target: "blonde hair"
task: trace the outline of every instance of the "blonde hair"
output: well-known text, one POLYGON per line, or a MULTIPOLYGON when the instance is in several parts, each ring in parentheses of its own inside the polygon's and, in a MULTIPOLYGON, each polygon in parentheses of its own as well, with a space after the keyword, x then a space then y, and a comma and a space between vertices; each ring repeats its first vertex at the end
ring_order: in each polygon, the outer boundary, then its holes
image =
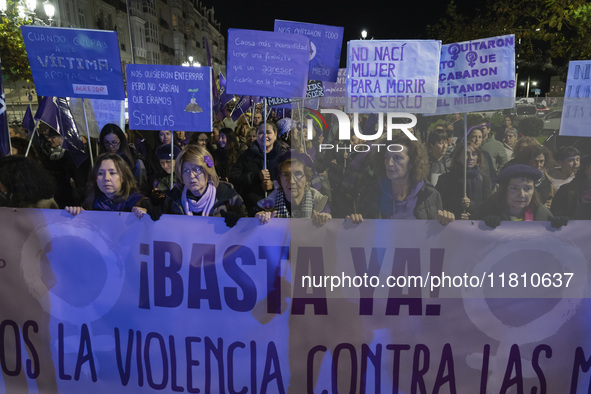
POLYGON ((177 157, 175 165, 176 177, 180 184, 184 184, 182 177, 182 169, 183 163, 190 163, 199 166, 203 168, 208 178, 208 181, 212 183, 217 187, 219 183, 219 179, 215 169, 213 157, 204 147, 197 145, 187 145, 177 157), (207 164, 206 160, 210 161, 211 167, 207 164))

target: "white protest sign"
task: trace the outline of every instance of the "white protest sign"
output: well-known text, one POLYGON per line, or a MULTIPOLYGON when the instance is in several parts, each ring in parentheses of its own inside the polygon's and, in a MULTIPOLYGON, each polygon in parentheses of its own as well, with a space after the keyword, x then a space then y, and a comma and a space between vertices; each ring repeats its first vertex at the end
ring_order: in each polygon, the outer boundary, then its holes
POLYGON ((586 137, 591 135, 589 131, 589 122, 591 119, 591 60, 585 60, 583 61, 573 61, 569 62, 569 67, 567 76, 567 80, 564 103, 560 128, 560 135, 573 136, 582 136, 586 137))
POLYGON ((409 40, 403 41, 369 40, 358 40, 348 42, 347 53, 347 112, 371 113, 388 112, 430 113, 435 111, 436 103, 441 42, 434 40, 409 40))
POLYGON ((441 53, 437 107, 437 114, 444 114, 460 112, 470 112, 510 108, 514 106, 515 88, 515 39, 514 35, 501 36, 450 44, 442 46, 441 53))

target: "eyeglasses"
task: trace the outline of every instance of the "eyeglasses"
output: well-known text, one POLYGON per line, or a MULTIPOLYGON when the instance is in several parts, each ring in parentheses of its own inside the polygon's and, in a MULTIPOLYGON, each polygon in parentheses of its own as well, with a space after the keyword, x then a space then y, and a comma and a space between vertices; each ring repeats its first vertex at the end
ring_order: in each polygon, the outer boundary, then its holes
POLYGON ((200 174, 201 175, 205 174, 205 170, 202 167, 198 166, 197 167, 191 168, 186 168, 182 170, 182 175, 185 176, 190 176, 194 173, 197 178, 200 174))
POLYGON ((300 181, 305 175, 306 174, 302 171, 296 171, 294 172, 285 172, 280 174, 280 177, 287 181, 292 179, 292 177, 295 178, 296 181, 300 181))
POLYGON ((104 140, 104 142, 103 142, 106 147, 118 147, 120 145, 120 141, 110 141, 104 140))

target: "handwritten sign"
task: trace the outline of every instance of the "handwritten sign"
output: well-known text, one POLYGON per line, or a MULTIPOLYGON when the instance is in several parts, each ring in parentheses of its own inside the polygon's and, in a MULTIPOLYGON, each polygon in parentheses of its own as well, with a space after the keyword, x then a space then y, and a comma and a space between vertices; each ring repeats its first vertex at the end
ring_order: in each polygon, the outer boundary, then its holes
POLYGON ((308 75, 310 48, 309 40, 305 36, 270 32, 248 30, 228 29, 227 76, 227 93, 239 95, 254 95, 289 98, 305 97, 308 75))
POLYGON ((340 108, 346 105, 346 68, 341 68, 338 72, 337 82, 324 82, 324 97, 321 98, 320 103, 323 108, 340 108))
POLYGON ((434 112, 436 104, 438 68, 441 46, 441 41, 428 40, 387 41, 377 40, 357 40, 348 42, 347 61, 347 112, 373 113, 382 112, 398 112, 427 113, 434 112))
POLYGON ((297 34, 306 36, 310 41, 310 54, 309 77, 317 80, 335 82, 337 78, 339 64, 343 37, 344 28, 332 26, 279 20, 275 20, 274 31, 280 33, 297 34))
MULTIPOLYGON (((308 81, 306 95, 306 99, 312 99, 321 97, 325 96, 324 95, 323 81, 314 81, 310 80, 312 81, 308 81)), ((301 101, 301 99, 281 98, 277 97, 267 98, 269 106, 282 106, 285 108, 291 108, 291 105, 287 105, 296 101, 301 101)))
POLYGON ((212 92, 211 67, 191 67, 156 65, 137 65, 129 64, 127 68, 127 85, 130 128, 141 130, 171 130, 194 131, 212 131, 212 92))
POLYGON ((510 108, 514 106, 515 88, 515 35, 502 36, 464 42, 443 45, 441 51, 437 108, 437 114, 445 114, 459 112, 468 112, 510 108))
POLYGON ((589 130, 589 123, 591 119, 591 60, 586 60, 582 61, 573 61, 569 62, 565 95, 560 128, 560 135, 589 137, 591 134, 589 130))
POLYGON ((37 93, 42 96, 70 97, 104 99, 125 100, 120 57, 116 32, 99 30, 30 26, 21 26, 22 33, 37 93))

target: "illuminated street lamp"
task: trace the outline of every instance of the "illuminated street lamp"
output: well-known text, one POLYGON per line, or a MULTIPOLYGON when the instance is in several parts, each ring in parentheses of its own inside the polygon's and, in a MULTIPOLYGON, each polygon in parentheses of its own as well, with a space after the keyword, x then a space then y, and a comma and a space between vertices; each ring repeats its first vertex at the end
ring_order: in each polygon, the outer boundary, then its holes
POLYGON ((537 86, 537 81, 531 81, 530 76, 528 76, 527 83, 525 82, 520 82, 520 85, 523 86, 527 85, 526 90, 526 98, 528 98, 529 97, 530 85, 537 86))
POLYGON ((362 30, 361 34, 361 38, 364 39, 368 38, 367 37, 367 32, 366 30, 362 30))
POLYGON ((55 14, 55 8, 49 1, 45 1, 43 5, 44 6, 44 10, 48 18, 50 26, 52 23, 52 21, 55 14))

